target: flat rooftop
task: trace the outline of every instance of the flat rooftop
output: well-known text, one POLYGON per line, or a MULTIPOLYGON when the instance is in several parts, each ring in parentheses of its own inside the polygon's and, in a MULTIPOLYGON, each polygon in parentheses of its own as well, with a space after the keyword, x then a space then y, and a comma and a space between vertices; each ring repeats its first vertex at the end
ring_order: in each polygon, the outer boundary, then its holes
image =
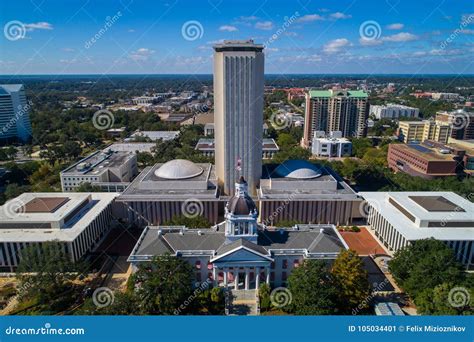
POLYGON ((133 133, 130 137, 131 140, 141 137, 149 138, 151 141, 155 141, 160 140, 167 141, 176 139, 180 133, 179 131, 140 131, 133 133))
POLYGON ((119 193, 25 193, 9 201, 0 207, 0 241, 7 242, 25 242, 34 241, 41 242, 55 240, 70 242, 77 238, 88 225, 104 210, 114 201, 119 193))
POLYGON ((156 143, 150 143, 132 142, 129 142, 125 143, 115 143, 107 147, 104 151, 109 150, 117 151, 122 152, 135 153, 136 151, 141 152, 146 152, 151 153, 152 149, 152 148, 156 146, 156 143))
POLYGON ((360 192, 359 194, 372 206, 398 231, 408 240, 415 240, 428 238, 432 237, 439 240, 449 241, 456 240, 474 240, 474 203, 452 192, 360 192))
POLYGON ((428 161, 454 161, 454 155, 450 153, 441 153, 439 148, 431 147, 425 144, 420 144, 411 143, 407 144, 392 144, 390 147, 397 150, 409 154, 414 155, 428 161))
POLYGON ((97 175, 107 171, 107 169, 111 168, 115 168, 119 167, 125 163, 130 159, 134 157, 134 153, 119 151, 112 151, 109 149, 107 149, 103 151, 97 151, 62 171, 61 170, 61 174, 67 176, 72 176, 76 175, 80 176, 85 175, 97 175))
POLYGON ((152 166, 145 168, 130 184, 120 196, 117 200, 122 201, 165 200, 185 200, 193 197, 205 200, 206 199, 210 200, 218 198, 218 188, 216 185, 216 178, 214 165, 207 163, 197 163, 196 165, 204 171, 194 177, 183 179, 167 179, 159 177, 154 173, 165 163, 159 163, 152 166))

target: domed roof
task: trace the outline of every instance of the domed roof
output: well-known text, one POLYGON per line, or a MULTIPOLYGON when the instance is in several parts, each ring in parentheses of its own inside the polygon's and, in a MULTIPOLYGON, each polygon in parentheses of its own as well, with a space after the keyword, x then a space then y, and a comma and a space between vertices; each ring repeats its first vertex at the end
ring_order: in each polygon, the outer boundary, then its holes
POLYGON ((318 166, 304 160, 288 160, 278 166, 275 170, 276 174, 281 177, 297 179, 310 179, 320 177, 322 174, 322 169, 318 166))
POLYGON ((247 195, 243 197, 239 196, 233 196, 229 201, 227 204, 227 208, 230 213, 234 215, 248 215, 253 212, 257 210, 255 203, 250 196, 247 195))
POLYGON ((155 171, 155 176, 160 178, 171 179, 185 179, 194 177, 198 176, 203 172, 203 168, 188 160, 180 159, 175 159, 165 163, 155 171))

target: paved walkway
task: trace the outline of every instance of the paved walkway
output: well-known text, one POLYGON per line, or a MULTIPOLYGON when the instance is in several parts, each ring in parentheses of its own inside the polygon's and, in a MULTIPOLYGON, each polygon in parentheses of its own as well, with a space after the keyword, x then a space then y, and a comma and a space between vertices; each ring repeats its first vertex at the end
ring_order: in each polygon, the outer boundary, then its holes
POLYGON ((229 309, 229 315, 257 315, 257 309, 256 290, 230 290, 229 293, 230 298, 229 309))

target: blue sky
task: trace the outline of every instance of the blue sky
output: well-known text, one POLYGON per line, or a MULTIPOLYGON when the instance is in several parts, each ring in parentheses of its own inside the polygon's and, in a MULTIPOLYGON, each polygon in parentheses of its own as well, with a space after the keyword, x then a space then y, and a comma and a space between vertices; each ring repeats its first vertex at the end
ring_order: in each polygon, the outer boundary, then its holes
POLYGON ((333 1, 285 0, 261 1, 187 0, 167 1, 123 0, 119 1, 91 0, 57 0, 5 1, 0 2, 0 22, 4 33, 0 37, 0 74, 57 74, 184 73, 212 73, 212 45, 223 39, 252 39, 266 45, 266 73, 416 73, 474 74, 474 1, 423 0, 333 1))

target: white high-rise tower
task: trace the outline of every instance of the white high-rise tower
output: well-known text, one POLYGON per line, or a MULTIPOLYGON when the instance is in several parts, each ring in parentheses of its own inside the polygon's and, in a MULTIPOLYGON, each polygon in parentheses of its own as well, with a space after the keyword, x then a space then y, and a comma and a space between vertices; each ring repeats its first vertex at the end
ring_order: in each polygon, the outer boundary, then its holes
POLYGON ((254 44, 252 40, 246 41, 225 41, 214 46, 214 105, 215 127, 215 160, 217 176, 225 193, 230 195, 234 194, 234 185, 241 174, 247 181, 250 194, 254 195, 261 176, 262 166, 262 139, 264 80, 264 62, 263 45, 254 44))

